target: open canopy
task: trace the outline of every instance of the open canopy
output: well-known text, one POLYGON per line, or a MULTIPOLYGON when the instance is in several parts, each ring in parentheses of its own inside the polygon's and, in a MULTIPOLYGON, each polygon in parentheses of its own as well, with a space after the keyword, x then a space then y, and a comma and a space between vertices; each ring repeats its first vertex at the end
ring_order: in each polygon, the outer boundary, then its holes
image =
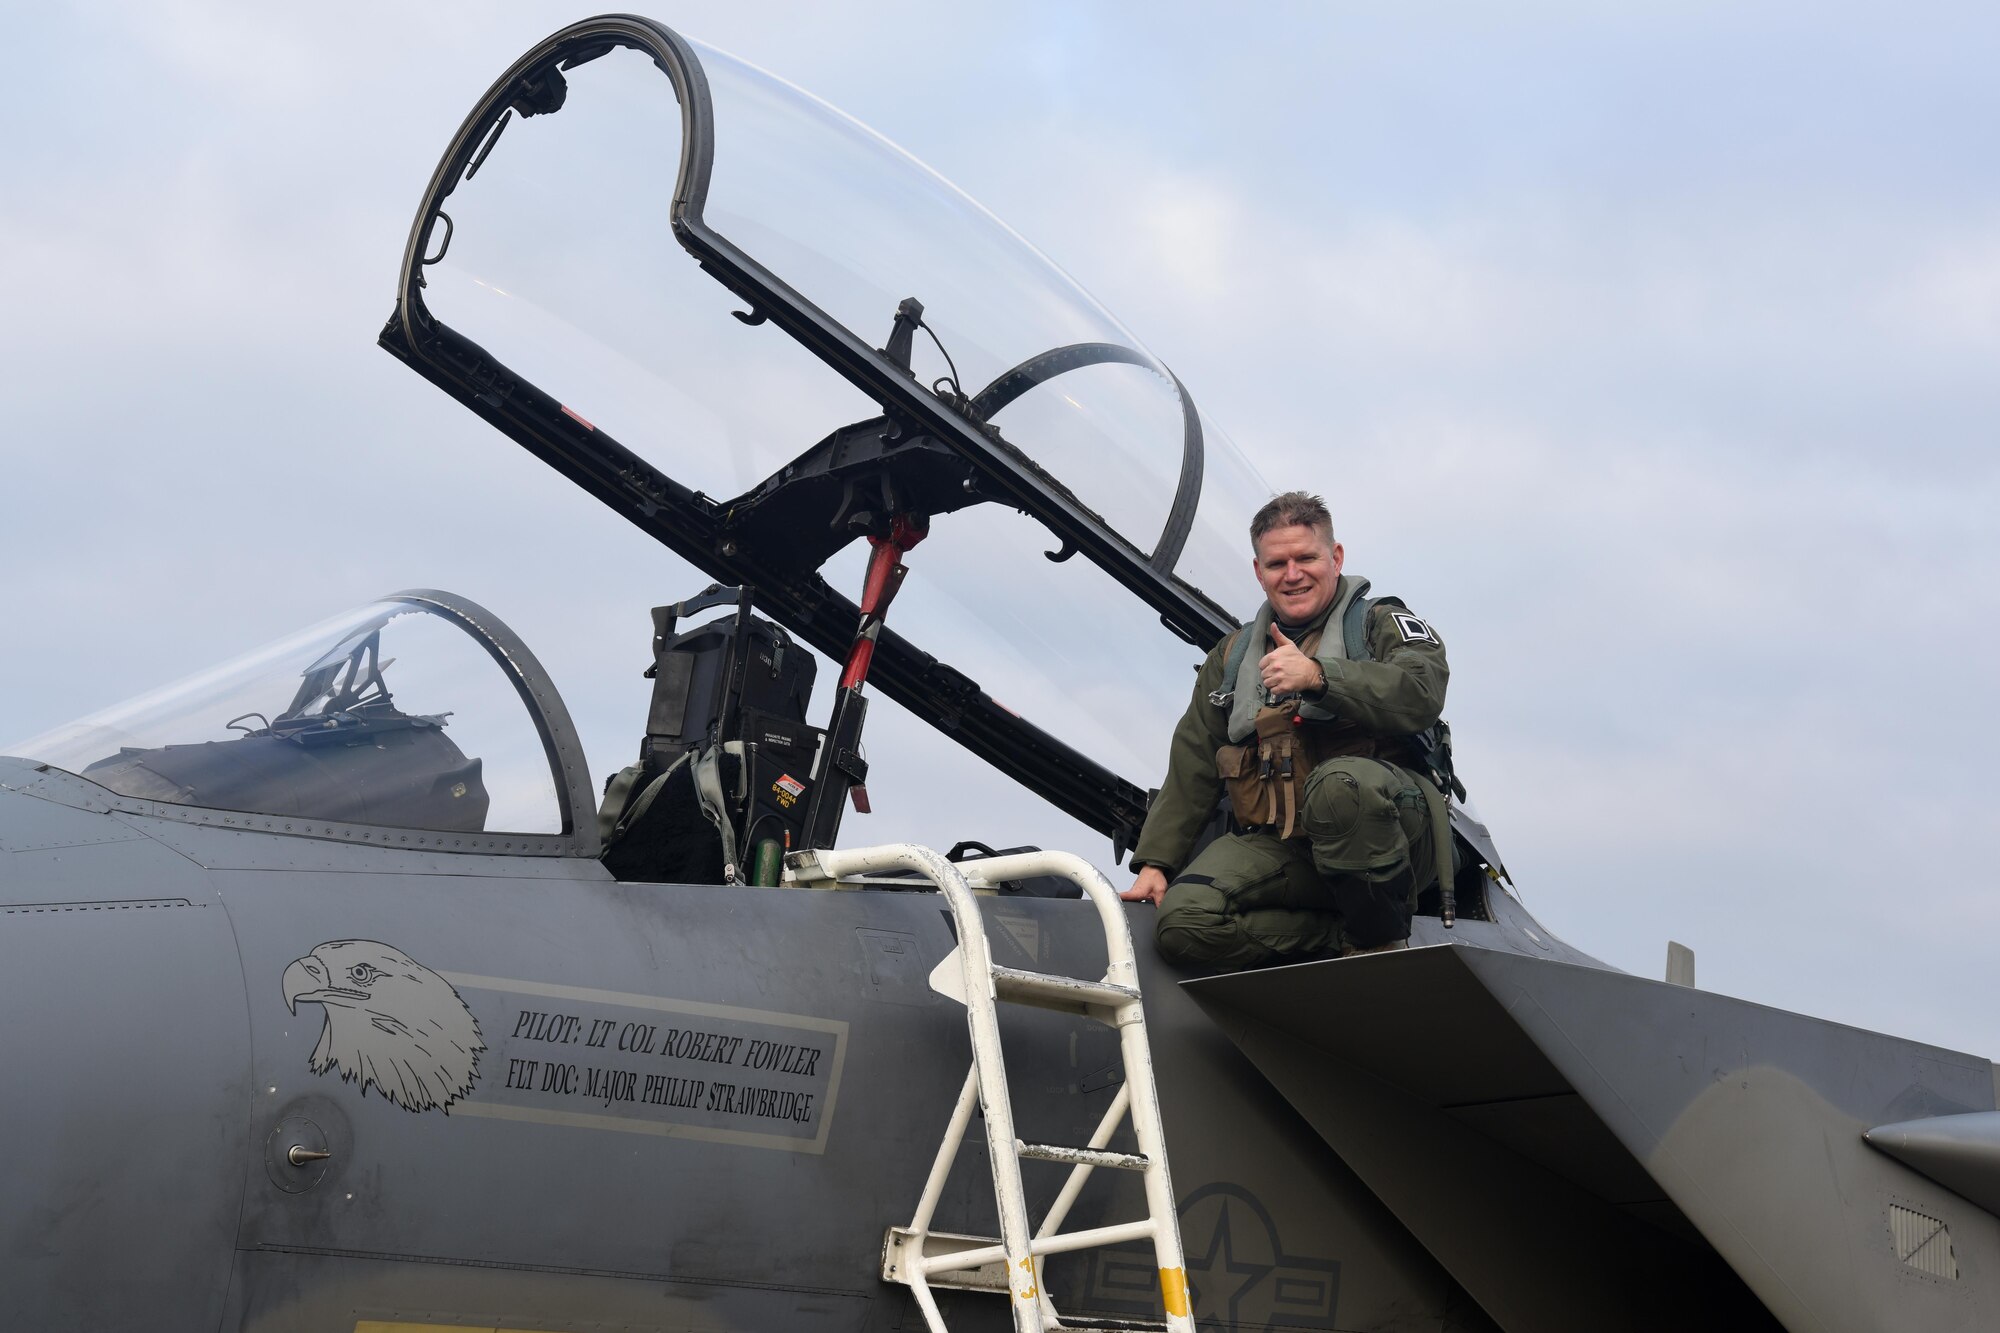
POLYGON ((1189 660, 1237 623, 1218 599, 1246 585, 1242 524, 1269 491, 1198 410, 1178 379, 1058 268, 948 182, 858 123, 777 78, 644 19, 613 15, 567 27, 526 54, 481 99, 445 153, 414 223, 384 346, 591 493, 722 582, 754 586, 759 606, 823 652, 839 657, 856 626, 862 537, 884 535, 898 514, 932 521, 895 621, 923 627, 921 645, 890 629, 880 639, 871 682, 1011 776, 1123 843, 1143 820, 1146 781, 1164 768, 1150 737, 1186 699, 1189 660), (1034 668, 1008 672, 1007 706, 981 687, 997 657, 1034 668))

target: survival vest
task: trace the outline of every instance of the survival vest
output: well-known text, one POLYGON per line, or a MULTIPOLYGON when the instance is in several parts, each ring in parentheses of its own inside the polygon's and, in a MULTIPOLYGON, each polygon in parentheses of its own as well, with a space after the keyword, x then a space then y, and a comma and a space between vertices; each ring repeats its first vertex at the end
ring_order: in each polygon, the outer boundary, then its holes
MULTIPOLYGON (((1226 653, 1223 679, 1231 688, 1211 694, 1209 702, 1229 709, 1229 744, 1219 747, 1215 760, 1237 822, 1247 827, 1269 827, 1285 838, 1296 836, 1306 779, 1318 764, 1330 758, 1348 756, 1379 758, 1415 771, 1439 791, 1465 792, 1452 773, 1449 725, 1441 721, 1417 734, 1387 737, 1370 736, 1320 702, 1297 696, 1267 697, 1249 646, 1264 640, 1273 618, 1267 604, 1253 621, 1233 635, 1226 653)), ((1395 597, 1368 598, 1368 581, 1357 578, 1330 611, 1321 629, 1308 635, 1297 645, 1308 657, 1320 657, 1324 645, 1337 660, 1372 661, 1367 635, 1368 614, 1379 603, 1404 607, 1395 597), (1337 623, 1339 632, 1330 645, 1324 637, 1337 623)))

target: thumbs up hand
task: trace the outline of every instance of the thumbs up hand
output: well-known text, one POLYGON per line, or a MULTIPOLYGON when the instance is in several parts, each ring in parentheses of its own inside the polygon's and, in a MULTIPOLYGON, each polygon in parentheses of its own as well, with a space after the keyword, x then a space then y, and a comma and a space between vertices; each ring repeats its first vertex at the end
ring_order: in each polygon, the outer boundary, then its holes
POLYGON ((1269 631, 1275 646, 1259 660, 1260 681, 1271 696, 1298 694, 1319 687, 1323 681, 1322 670, 1317 662, 1300 651, 1285 635, 1279 625, 1273 624, 1269 631))

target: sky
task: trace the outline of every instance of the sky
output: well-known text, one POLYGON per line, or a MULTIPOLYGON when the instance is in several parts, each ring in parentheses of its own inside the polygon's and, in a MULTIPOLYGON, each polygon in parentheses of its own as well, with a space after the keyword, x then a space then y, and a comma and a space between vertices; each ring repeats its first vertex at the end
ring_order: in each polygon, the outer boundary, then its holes
MULTIPOLYGON (((1079 4, 677 4, 653 16, 826 98, 936 168, 1053 258, 1166 361, 1267 481, 1326 494, 1353 567, 1433 621, 1449 647, 1459 766, 1532 912, 1573 945, 1637 974, 1660 976, 1669 938, 1694 947, 1703 988, 2000 1057, 2000 888, 1992 881, 1999 641, 2000 184, 1990 166, 2000 14, 1976 4, 1259 5, 1079 4)), ((0 584, 0 736, 24 738, 403 586, 445 586, 492 607, 536 649, 576 714, 598 779, 629 759, 645 710, 646 610, 707 582, 375 348, 411 215, 440 151, 484 87, 532 42, 588 11, 544 5, 81 5, 13 16, 17 118, 0 162, 0 519, 9 557, 0 584)), ((1102 839, 988 779, 882 702, 871 727, 877 815, 844 835, 1076 846, 1110 869, 1102 839)), ((1216 591, 1243 614, 1255 603, 1246 560, 1241 587, 1216 591)), ((1121 642, 1103 635, 1101 678, 1119 680, 1121 642)))

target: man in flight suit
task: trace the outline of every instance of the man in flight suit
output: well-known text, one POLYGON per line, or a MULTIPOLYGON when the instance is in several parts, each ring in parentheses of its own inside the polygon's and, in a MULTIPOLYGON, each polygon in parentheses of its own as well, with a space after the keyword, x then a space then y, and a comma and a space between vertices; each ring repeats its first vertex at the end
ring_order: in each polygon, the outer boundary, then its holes
POLYGON ((1365 604, 1365 615, 1352 610, 1368 581, 1342 573, 1344 554, 1322 499, 1293 491, 1267 502, 1250 524, 1255 573, 1267 599, 1254 620, 1211 651, 1199 670, 1192 699, 1173 736, 1166 778, 1132 856, 1140 874, 1123 898, 1158 903, 1157 946, 1170 961, 1240 969, 1345 952, 1404 947, 1418 893, 1435 880, 1437 859, 1430 811, 1444 808, 1425 758, 1427 729, 1439 723, 1449 675, 1444 648, 1433 629, 1392 597, 1365 604), (1189 852, 1226 788, 1241 832, 1222 836, 1189 861, 1189 852))

